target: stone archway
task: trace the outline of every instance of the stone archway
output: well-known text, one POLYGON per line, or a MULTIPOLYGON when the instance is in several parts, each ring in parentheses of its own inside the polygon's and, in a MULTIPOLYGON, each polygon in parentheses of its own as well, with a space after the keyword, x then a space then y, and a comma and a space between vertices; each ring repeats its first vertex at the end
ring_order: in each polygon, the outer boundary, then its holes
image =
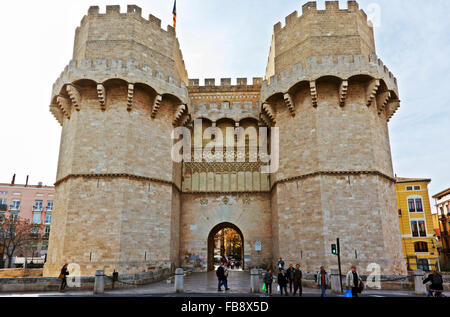
POLYGON ((239 228, 235 225, 231 223, 225 222, 215 226, 210 232, 208 238, 208 271, 214 271, 215 253, 216 248, 215 243, 216 239, 216 235, 222 232, 226 229, 230 229, 232 233, 234 231, 239 236, 240 242, 240 251, 238 255, 240 256, 241 268, 244 269, 245 265, 244 260, 245 262, 244 255, 244 236, 239 228))

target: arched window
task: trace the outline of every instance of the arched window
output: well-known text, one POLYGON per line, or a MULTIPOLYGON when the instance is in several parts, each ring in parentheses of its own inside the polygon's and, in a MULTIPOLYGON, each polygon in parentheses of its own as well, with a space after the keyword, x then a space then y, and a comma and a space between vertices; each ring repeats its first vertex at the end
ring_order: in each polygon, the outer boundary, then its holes
POLYGON ((415 242, 414 244, 415 252, 428 252, 428 244, 427 242, 419 241, 420 242, 415 242))

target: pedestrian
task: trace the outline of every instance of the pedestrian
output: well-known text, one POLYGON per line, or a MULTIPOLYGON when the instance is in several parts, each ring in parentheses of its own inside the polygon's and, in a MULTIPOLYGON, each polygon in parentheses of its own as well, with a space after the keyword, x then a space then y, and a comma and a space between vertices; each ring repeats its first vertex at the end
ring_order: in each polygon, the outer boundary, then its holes
POLYGON ((293 291, 294 278, 294 274, 295 268, 294 270, 293 264, 290 264, 289 268, 287 269, 286 273, 289 283, 289 289, 291 295, 293 291))
POLYGON ((328 274, 323 266, 322 267, 321 265, 320 270, 317 274, 316 281, 317 284, 321 290, 321 297, 326 297, 326 289, 329 283, 329 278, 328 274))
POLYGON ((66 292, 65 291, 65 287, 67 286, 67 275, 69 275, 68 268, 67 270, 68 265, 66 262, 62 268, 59 277, 62 281, 61 280, 60 290, 58 290, 62 293, 66 292))
POLYGON ((429 274, 427 278, 423 281, 423 285, 424 284, 431 281, 431 285, 429 286, 428 297, 433 297, 433 293, 435 293, 435 297, 440 297, 444 289, 443 288, 443 279, 441 275, 435 270, 433 270, 431 274, 429 274))
POLYGON ((302 296, 302 272, 299 264, 297 264, 294 271, 294 291, 293 296, 295 296, 297 292, 298 290, 299 292, 299 296, 302 296))
POLYGON ((347 273, 346 278, 346 285, 347 289, 351 289, 352 293, 352 297, 358 297, 358 294, 361 292, 362 280, 357 270, 356 266, 352 266, 350 271, 347 273))
POLYGON ((266 294, 267 292, 270 296, 272 293, 272 289, 273 277, 272 270, 269 268, 265 274, 264 277, 264 282, 266 289, 266 294))
POLYGON ((278 268, 280 272, 282 268, 283 270, 284 268, 285 263, 281 257, 280 258, 278 262, 278 268))
POLYGON ((288 280, 287 275, 284 270, 285 269, 281 269, 280 273, 278 275, 278 283, 280 288, 280 292, 281 296, 283 296, 283 292, 284 290, 285 296, 288 296, 287 288, 287 284, 288 280))
POLYGON ((219 292, 222 291, 222 284, 225 288, 225 290, 229 290, 227 283, 226 270, 225 265, 224 263, 220 263, 220 266, 217 268, 216 273, 218 280, 218 290, 219 292))

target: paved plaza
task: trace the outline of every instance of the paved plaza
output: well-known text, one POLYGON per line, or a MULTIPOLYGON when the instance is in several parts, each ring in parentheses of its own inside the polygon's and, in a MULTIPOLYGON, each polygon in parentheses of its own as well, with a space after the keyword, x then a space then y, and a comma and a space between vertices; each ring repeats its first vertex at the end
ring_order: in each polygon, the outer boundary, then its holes
MULTIPOLYGON (((173 297, 177 296, 202 297, 209 297, 213 296, 226 297, 228 296, 233 297, 247 296, 258 297, 266 297, 266 294, 252 294, 249 292, 250 288, 250 276, 249 272, 241 271, 231 271, 228 280, 229 291, 217 292, 217 280, 215 272, 203 273, 194 273, 184 278, 185 294, 174 294, 174 283, 169 283, 165 280, 160 282, 129 289, 108 290, 102 295, 94 295, 97 296, 132 296, 141 297, 152 296, 173 297)), ((25 297, 58 296, 58 297, 75 296, 94 296, 92 291, 78 291, 74 289, 67 289, 67 293, 52 292, 2 293, 0 296, 25 297)), ((407 297, 416 296, 412 291, 366 290, 361 297, 407 297)), ((303 288, 303 297, 320 297, 320 291, 314 288, 303 288)), ((333 294, 328 290, 327 295, 331 297, 343 297, 343 295, 337 294, 333 294)), ((274 297, 279 297, 280 295, 276 293, 277 284, 273 283, 274 297)), ((448 297, 450 293, 444 294, 448 297)))

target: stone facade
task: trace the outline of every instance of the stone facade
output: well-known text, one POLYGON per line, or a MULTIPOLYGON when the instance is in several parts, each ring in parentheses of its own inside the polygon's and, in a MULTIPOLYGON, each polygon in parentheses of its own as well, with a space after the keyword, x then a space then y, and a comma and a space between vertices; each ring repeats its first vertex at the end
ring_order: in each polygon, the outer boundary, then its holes
MULTIPOLYGON (((99 14, 99 7, 91 7, 77 30, 73 59, 52 88, 51 111, 63 127, 56 186, 57 195, 45 276, 55 276, 64 262, 80 263, 83 276, 92 274, 98 269, 117 270, 124 273, 144 271, 154 265, 164 265, 172 269, 179 265, 199 271, 208 270, 208 238, 213 230, 224 223, 237 227, 244 239, 244 261, 246 268, 275 265, 277 257, 283 257, 290 263, 301 263, 304 270, 314 272, 322 265, 334 268, 336 260, 330 253, 330 244, 341 238, 343 268, 358 263, 363 269, 370 263, 379 263, 384 274, 402 274, 406 272, 402 251, 387 123, 399 106, 397 80, 376 56, 373 30, 355 1, 348 1, 348 9, 339 9, 337 1, 326 1, 326 10, 317 10, 315 2, 304 4, 302 17, 295 12, 286 18, 286 26, 275 25, 265 79, 255 77, 250 85, 245 78, 238 78, 235 85, 226 77, 217 86, 214 79, 206 79, 204 86, 196 79, 188 79, 178 42, 173 29, 161 30, 159 20, 151 15, 148 21, 142 18, 138 6, 128 6, 128 13, 120 13, 117 6, 107 6, 106 14, 99 14), (244 161, 207 162, 203 156, 197 161, 175 163, 171 158, 173 127, 186 126, 195 134, 195 124, 200 118, 202 133, 209 128, 223 132, 232 127, 254 128, 260 134, 259 128, 279 129, 279 169, 271 174, 261 173, 261 159, 250 160, 251 152, 246 152, 244 161)), ((202 153, 207 143, 192 146, 193 153, 202 153)), ((262 145, 247 137, 247 148, 262 145)), ((237 156, 234 151, 224 153, 224 158, 237 156)))

